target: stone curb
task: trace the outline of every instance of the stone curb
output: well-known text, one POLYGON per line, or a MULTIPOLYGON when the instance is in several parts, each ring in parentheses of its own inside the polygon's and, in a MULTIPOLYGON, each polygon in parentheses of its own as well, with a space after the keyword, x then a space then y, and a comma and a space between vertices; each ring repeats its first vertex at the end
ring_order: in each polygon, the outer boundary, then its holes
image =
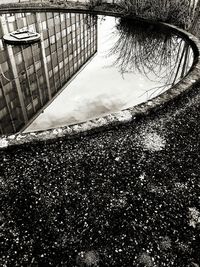
MULTIPOLYGON (((89 120, 85 122, 44 131, 28 133, 19 133, 7 136, 0 137, 0 149, 5 149, 10 146, 17 145, 40 142, 41 141, 46 141, 62 137, 69 139, 81 134, 86 135, 92 133, 110 129, 114 126, 120 125, 132 122, 138 117, 144 116, 164 106, 171 101, 177 98, 191 89, 200 81, 200 41, 193 35, 175 26, 164 23, 159 23, 171 29, 183 37, 188 40, 194 52, 194 62, 188 74, 180 81, 175 85, 160 95, 148 101, 135 106, 100 118, 89 120)), ((1 8, 0 5, 0 12, 16 11, 20 12, 22 7, 26 11, 35 9, 40 10, 47 10, 56 11, 67 10, 75 12, 83 12, 87 11, 91 13, 115 16, 124 16, 123 14, 116 12, 104 11, 98 10, 92 11, 84 6, 75 8, 50 6, 37 7, 21 5, 16 3, 13 11, 13 5, 1 8)))

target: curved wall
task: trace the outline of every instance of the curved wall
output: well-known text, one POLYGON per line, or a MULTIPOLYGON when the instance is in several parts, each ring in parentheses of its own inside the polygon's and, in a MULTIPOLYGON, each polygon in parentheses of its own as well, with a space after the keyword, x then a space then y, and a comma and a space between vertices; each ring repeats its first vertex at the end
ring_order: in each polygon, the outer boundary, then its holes
MULTIPOLYGON (((200 80, 200 41, 193 35, 174 26, 162 23, 187 40, 188 40, 194 52, 194 62, 192 67, 188 74, 178 83, 174 86, 160 95, 146 102, 119 112, 115 113, 99 118, 87 121, 83 123, 73 125, 55 129, 39 132, 23 134, 19 133, 10 136, 0 137, 0 148, 5 148, 9 146, 41 141, 45 141, 59 137, 72 138, 82 133, 85 135, 102 130, 110 129, 114 126, 134 121, 138 117, 144 116, 162 108, 179 97, 193 88, 200 80)), ((123 16, 121 13, 117 12, 99 10, 93 11, 90 10, 85 6, 74 8, 74 5, 70 8, 61 6, 61 7, 42 5, 40 7, 33 5, 32 6, 20 5, 15 4, 15 6, 2 6, 0 12, 7 12, 12 10, 14 12, 21 12, 23 6, 23 10, 30 11, 36 10, 39 11, 59 11, 63 10, 77 12, 86 12, 105 15, 116 16, 123 16)))

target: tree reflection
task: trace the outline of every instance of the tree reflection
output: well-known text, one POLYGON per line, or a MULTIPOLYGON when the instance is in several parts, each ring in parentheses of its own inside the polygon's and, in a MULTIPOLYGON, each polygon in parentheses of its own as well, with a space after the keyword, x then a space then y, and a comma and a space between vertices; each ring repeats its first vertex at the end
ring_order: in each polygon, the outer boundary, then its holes
POLYGON ((139 72, 146 76, 148 79, 163 84, 150 90, 163 90, 173 85, 178 81, 185 76, 191 66, 192 50, 187 42, 164 27, 162 26, 150 24, 142 21, 136 21, 129 19, 121 18, 116 26, 119 37, 112 48, 109 52, 109 56, 114 56, 114 60, 113 64, 119 69, 122 74, 133 72, 139 72))

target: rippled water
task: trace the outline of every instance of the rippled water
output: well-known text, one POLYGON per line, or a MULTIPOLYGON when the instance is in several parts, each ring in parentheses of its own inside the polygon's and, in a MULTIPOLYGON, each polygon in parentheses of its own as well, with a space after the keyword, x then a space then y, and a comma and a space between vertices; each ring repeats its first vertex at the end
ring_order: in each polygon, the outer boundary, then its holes
POLYGON ((158 95, 169 88, 187 74, 193 62, 193 51, 187 42, 163 27, 129 19, 125 19, 84 14, 50 12, 33 13, 1 14, 0 21, 2 29, 1 33, 0 50, 1 55, 0 64, 0 134, 7 134, 19 131, 30 131, 41 130, 80 122, 134 106, 158 95), (3 35, 28 26, 28 28, 41 34, 40 42, 29 45, 8 45, 3 42, 3 35))

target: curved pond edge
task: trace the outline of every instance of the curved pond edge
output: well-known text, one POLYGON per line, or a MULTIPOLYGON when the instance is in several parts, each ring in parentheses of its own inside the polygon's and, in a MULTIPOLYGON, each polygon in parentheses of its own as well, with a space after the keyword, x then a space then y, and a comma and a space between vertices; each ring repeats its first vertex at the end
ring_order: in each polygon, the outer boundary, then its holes
MULTIPOLYGON (((76 137, 81 134, 88 135, 92 133, 110 129, 115 126, 133 122, 139 117, 148 115, 150 113, 162 108, 171 101, 176 99, 184 93, 186 93, 192 89, 200 80, 200 40, 192 34, 175 26, 169 24, 158 22, 152 22, 164 25, 172 30, 172 31, 181 36, 190 43, 194 53, 194 62, 188 74, 180 81, 172 87, 158 96, 145 102, 130 108, 117 112, 98 118, 86 121, 85 122, 48 130, 26 133, 19 133, 0 137, 0 149, 5 149, 10 146, 26 144, 30 143, 31 144, 42 141, 46 141, 63 137, 66 139, 70 139, 76 137)), ((47 4, 48 5, 42 4, 32 5, 28 4, 16 4, 0 5, 0 13, 10 12, 47 11, 51 11, 60 12, 64 11, 85 13, 85 12, 93 14, 113 16, 124 17, 125 15, 119 12, 113 12, 111 8, 106 10, 99 8, 92 10, 84 4, 70 7, 65 5, 59 6, 47 4)))

